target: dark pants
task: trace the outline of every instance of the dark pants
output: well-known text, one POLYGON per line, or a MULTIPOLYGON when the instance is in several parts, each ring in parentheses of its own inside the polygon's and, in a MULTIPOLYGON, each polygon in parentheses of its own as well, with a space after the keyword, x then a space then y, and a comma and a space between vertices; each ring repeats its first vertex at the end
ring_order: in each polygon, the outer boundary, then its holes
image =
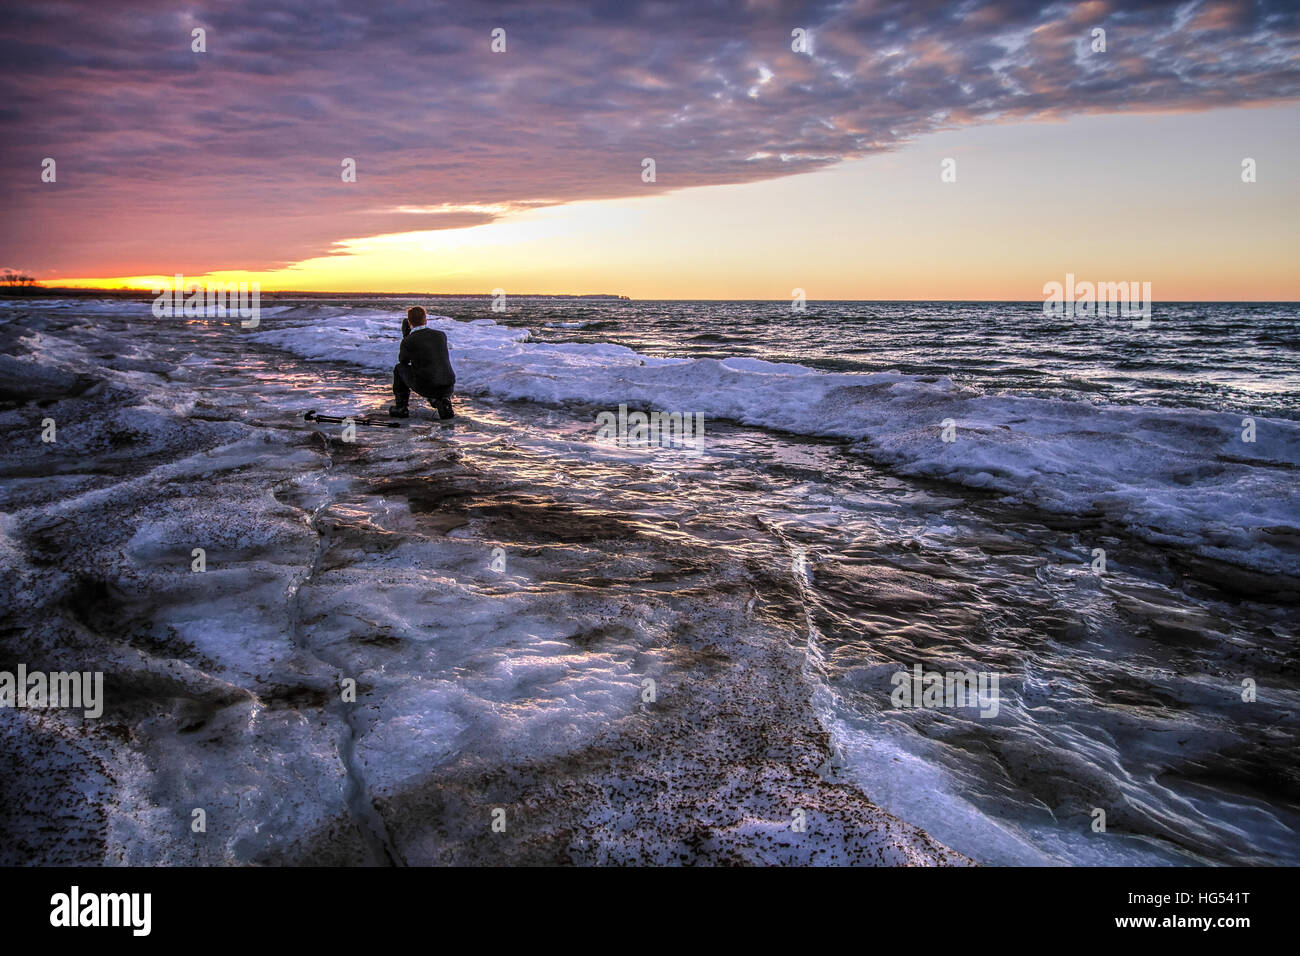
POLYGON ((393 390, 396 404, 401 407, 407 407, 412 390, 429 400, 431 404, 438 412, 441 419, 449 419, 454 417, 451 401, 454 385, 435 385, 422 378, 410 365, 399 364, 393 368, 393 390))

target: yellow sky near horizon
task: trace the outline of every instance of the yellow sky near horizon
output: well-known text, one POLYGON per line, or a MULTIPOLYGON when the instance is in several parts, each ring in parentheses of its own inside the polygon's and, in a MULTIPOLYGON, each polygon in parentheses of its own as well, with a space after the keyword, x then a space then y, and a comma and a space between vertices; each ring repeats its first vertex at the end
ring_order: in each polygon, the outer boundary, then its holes
MULTIPOLYGON (((1080 116, 1063 122, 995 125, 933 134, 895 151, 776 181, 676 190, 648 184, 642 197, 524 209, 479 226, 351 239, 338 243, 336 253, 275 270, 214 272, 187 280, 258 282, 262 291, 489 293, 498 287, 508 294, 611 293, 642 299, 788 299, 797 287, 810 299, 1041 299, 1043 284, 1073 273, 1081 280, 1150 282, 1155 300, 1300 300, 1300 234, 1294 214, 1300 206, 1300 176, 1291 157, 1300 143, 1300 112, 1291 106, 1155 115, 1080 116), (1257 182, 1241 182, 1241 161, 1255 159, 1257 182), (941 162, 956 159, 957 182, 941 181, 941 162)), ((144 289, 172 282, 170 276, 46 278, 47 285, 144 289)))

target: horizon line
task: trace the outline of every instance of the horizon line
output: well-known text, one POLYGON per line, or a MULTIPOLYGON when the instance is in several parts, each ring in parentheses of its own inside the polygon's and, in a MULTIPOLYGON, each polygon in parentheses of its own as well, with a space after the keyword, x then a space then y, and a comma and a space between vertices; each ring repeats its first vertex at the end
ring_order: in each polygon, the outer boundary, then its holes
MULTIPOLYGON (((675 297, 636 298, 616 293, 506 293, 507 298, 562 299, 570 298, 601 299, 634 302, 745 302, 782 303, 791 301, 788 297, 774 299, 738 297, 725 298, 675 297)), ((463 299, 495 299, 492 292, 469 293, 347 291, 287 290, 259 291, 259 295, 278 296, 319 296, 336 297, 349 296, 463 299)), ((82 296, 105 295, 153 297, 159 294, 149 289, 26 286, 0 289, 0 297, 11 298, 39 297, 37 293, 73 294, 82 296)), ((958 297, 954 298, 856 298, 804 299, 806 303, 822 302, 885 303, 905 302, 998 303, 1042 303, 1042 299, 992 298, 958 297)), ((1170 298, 1152 299, 1152 303, 1267 304, 1300 305, 1300 299, 1233 299, 1170 298)))

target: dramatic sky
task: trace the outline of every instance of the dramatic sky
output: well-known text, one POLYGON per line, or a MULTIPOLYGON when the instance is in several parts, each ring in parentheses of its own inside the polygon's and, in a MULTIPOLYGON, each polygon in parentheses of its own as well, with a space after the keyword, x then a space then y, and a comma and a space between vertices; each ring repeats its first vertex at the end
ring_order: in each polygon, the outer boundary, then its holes
POLYGON ((798 286, 811 298, 1040 298, 1042 283, 1065 278, 1152 281, 1155 298, 1300 298, 1300 6, 1294 2, 916 2, 451 3, 284 0, 179 3, 116 1, 6 3, 0 21, 0 265, 52 282, 147 285, 156 274, 257 279, 264 289, 611 292, 641 297, 786 297, 798 286), (811 52, 792 51, 792 30, 807 30, 811 52), (205 29, 207 52, 191 52, 193 28, 205 29), (57 182, 40 181, 44 158, 56 160, 57 182), (1258 181, 1242 183, 1241 162, 1255 159, 1258 181), (342 182, 343 159, 356 159, 357 182, 342 182), (955 159, 956 182, 940 181, 943 160, 955 159), (1105 29, 1106 52, 1092 52, 1093 29, 1105 29), (490 49, 495 28, 505 29, 505 53, 490 49), (655 160, 655 182, 642 181, 644 158, 655 160))

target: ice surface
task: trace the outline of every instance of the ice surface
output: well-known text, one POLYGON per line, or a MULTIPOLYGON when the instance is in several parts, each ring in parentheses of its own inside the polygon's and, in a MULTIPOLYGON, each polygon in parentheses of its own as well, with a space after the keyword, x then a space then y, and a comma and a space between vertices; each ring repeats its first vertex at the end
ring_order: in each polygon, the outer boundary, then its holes
MULTIPOLYGON (((432 316, 431 323, 447 332, 461 392, 553 404, 580 403, 604 408, 629 407, 693 413, 805 435, 852 440, 863 453, 907 475, 931 477, 1000 493, 1029 507, 1118 525, 1149 542, 1187 548, 1207 557, 1270 573, 1300 575, 1300 508, 1293 490, 1300 463, 1300 422, 1259 418, 1254 442, 1243 441, 1243 415, 1194 409, 1114 405, 978 392, 947 380, 896 374, 825 373, 800 366, 740 358, 687 360, 653 358, 617 345, 536 343, 520 328, 432 316), (951 419, 956 441, 944 442, 941 428, 951 419)), ((391 313, 360 311, 320 320, 309 327, 269 328, 254 337, 311 359, 351 362, 377 371, 391 366, 395 354, 391 313)))
MULTIPOLYGON (((730 555, 678 527, 691 513, 663 498, 664 477, 646 457, 475 415, 467 431, 370 433, 349 444, 334 429, 305 426, 295 409, 357 399, 371 376, 285 374, 283 358, 229 323, 167 323, 114 304, 87 326, 71 306, 0 323, 19 400, 0 410, 0 426, 13 441, 0 502, 0 603, 7 609, 5 656, 36 669, 99 669, 107 675, 105 717, 94 723, 61 711, 3 711, 6 862, 181 864, 432 862, 734 862, 965 863, 964 857, 817 772, 830 746, 808 703, 797 630, 750 614, 761 576, 743 545, 730 555), (792 842, 788 822, 795 807, 810 815, 809 838, 792 842), (495 808, 509 813, 508 837, 489 828, 495 808), (56 420, 58 441, 39 442, 41 418, 56 420), (623 504, 609 502, 611 476, 624 478, 623 504), (497 547, 509 553, 505 569, 491 567, 497 547), (657 682, 658 701, 643 700, 647 679, 657 682), (206 568, 194 570, 193 549, 204 549, 206 568), (206 831, 192 828, 196 809, 206 814, 206 831)), ((471 353, 510 353, 526 344, 527 332, 482 323, 457 327, 453 355, 466 373, 471 353)), ((574 374, 644 361, 627 348, 535 350, 574 374)))

